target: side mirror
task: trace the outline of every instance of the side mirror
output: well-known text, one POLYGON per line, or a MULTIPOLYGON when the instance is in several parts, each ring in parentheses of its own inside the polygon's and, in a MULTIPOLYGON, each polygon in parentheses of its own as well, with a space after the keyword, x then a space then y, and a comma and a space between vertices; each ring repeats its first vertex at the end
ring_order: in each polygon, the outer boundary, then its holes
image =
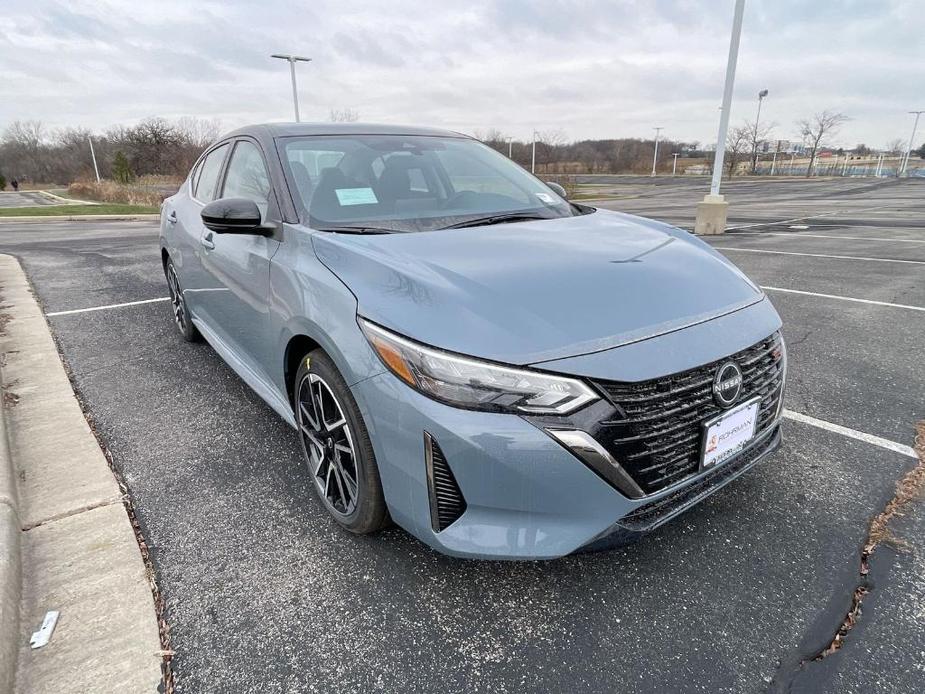
POLYGON ((260 210, 254 201, 243 198, 223 198, 211 202, 204 206, 201 212, 201 217, 205 227, 217 233, 264 234, 266 230, 262 226, 262 222, 260 210))
POLYGON ((545 184, 563 199, 568 200, 568 195, 564 187, 559 184, 555 182, 546 182, 545 184))

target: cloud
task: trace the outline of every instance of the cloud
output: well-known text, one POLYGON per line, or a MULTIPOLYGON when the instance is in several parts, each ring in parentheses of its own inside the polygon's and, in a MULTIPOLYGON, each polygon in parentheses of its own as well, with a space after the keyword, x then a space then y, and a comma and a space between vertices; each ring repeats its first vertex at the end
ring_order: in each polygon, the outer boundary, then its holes
MULTIPOLYGON (((14 119, 41 119, 51 127, 78 125, 101 130, 115 123, 132 123, 150 115, 218 117, 230 128, 250 122, 288 119, 291 112, 288 69, 268 54, 288 51, 311 55, 313 62, 299 67, 301 110, 306 117, 325 121, 331 108, 353 108, 366 120, 431 124, 467 131, 493 127, 526 140, 534 129, 562 128, 570 138, 648 136, 656 124, 671 138, 709 142, 715 138, 733 3, 686 0, 475 0, 426 4, 410 0, 299 3, 282 0, 265 0, 261 3, 169 0, 149 4, 117 0, 35 0, 0 18, 0 128, 14 119)), ((778 123, 776 137, 795 137, 795 120, 825 108, 842 110, 853 117, 838 136, 842 143, 878 146, 909 133, 908 109, 918 108, 925 69, 920 0, 805 2, 801 0, 751 0, 747 5, 732 116, 734 123, 754 116, 757 90, 769 88, 762 117, 778 123)))

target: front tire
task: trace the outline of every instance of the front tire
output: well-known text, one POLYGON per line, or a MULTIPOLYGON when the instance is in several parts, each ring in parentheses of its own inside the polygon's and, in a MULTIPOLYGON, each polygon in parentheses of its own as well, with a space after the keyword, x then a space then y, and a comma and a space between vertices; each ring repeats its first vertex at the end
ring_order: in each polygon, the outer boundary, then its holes
POLYGON ((345 382, 329 357, 322 350, 314 350, 303 359, 297 372, 293 392, 294 408, 304 455, 317 494, 327 510, 337 523, 350 532, 361 535, 376 532, 388 523, 388 515, 376 462, 369 436, 356 403, 345 382))
POLYGON ((188 342, 197 342, 200 338, 200 333, 192 322, 178 277, 172 260, 168 259, 165 266, 165 272, 170 296, 170 300, 175 322, 184 340, 188 342))

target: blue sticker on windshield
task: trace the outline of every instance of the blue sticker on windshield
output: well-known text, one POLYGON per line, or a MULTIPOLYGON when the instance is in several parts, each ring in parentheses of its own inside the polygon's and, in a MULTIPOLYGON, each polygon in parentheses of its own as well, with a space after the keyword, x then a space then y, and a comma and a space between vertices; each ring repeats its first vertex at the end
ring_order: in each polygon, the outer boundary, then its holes
POLYGON ((372 188, 366 187, 359 188, 336 189, 337 200, 341 206, 357 205, 374 204, 379 203, 372 188))

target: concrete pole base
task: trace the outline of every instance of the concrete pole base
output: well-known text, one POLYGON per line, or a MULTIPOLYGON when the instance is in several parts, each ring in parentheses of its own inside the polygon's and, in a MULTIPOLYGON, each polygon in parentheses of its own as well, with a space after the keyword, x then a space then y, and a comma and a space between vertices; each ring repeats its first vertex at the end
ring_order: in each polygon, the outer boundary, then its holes
POLYGON ((728 205, 723 195, 706 194, 701 202, 697 204, 695 227, 694 232, 698 235, 719 235, 724 233, 727 219, 728 205))

